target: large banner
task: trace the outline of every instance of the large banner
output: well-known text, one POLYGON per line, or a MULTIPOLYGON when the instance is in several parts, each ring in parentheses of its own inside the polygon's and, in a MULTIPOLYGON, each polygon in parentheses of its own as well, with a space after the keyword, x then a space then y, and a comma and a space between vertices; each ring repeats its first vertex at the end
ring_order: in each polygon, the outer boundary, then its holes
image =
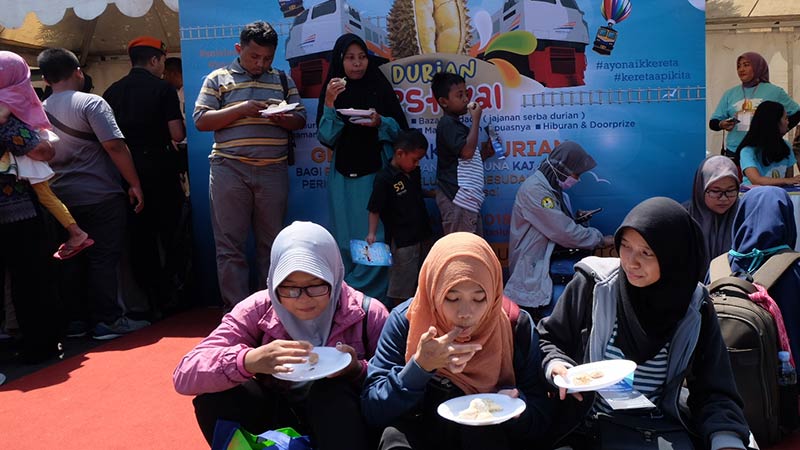
MULTIPOLYGON (((438 71, 458 72, 465 78, 473 99, 484 108, 481 140, 489 142, 485 130, 492 128, 501 140, 497 153, 485 160, 486 199, 483 209, 484 234, 504 264, 507 258, 508 226, 516 190, 560 141, 571 140, 582 144, 599 164, 569 191, 574 208, 604 208, 591 224, 611 234, 629 209, 644 198, 662 194, 682 201, 689 198, 693 172, 704 155, 705 104, 704 5, 703 0, 456 0, 444 3, 427 0, 231 0, 223 5, 211 0, 181 1, 180 12, 187 118, 205 75, 237 58, 234 47, 243 24, 262 19, 276 27, 280 41, 273 65, 289 73, 299 88, 310 119, 305 129, 295 132, 297 164, 290 168, 291 188, 288 221, 303 219, 328 224, 327 182, 331 154, 317 140, 314 119, 332 45, 341 34, 354 33, 365 39, 372 53, 386 61, 380 68, 394 85, 411 125, 425 132, 432 146, 421 166, 426 187, 434 189, 436 176, 435 127, 441 112, 430 91, 430 79, 438 71)), ((208 160, 213 136, 188 125, 191 177, 201 279, 213 290, 214 270, 213 244, 208 217, 208 160)))

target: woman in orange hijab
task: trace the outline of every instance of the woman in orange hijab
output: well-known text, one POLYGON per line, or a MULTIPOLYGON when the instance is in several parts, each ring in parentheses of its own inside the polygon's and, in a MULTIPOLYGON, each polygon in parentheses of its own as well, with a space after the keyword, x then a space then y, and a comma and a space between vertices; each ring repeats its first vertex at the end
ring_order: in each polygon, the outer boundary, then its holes
POLYGON ((396 306, 385 325, 369 369, 362 396, 362 411, 368 423, 383 428, 380 449, 427 449, 444 450, 534 448, 536 439, 543 435, 549 423, 549 408, 540 371, 538 341, 529 315, 510 302, 503 303, 502 269, 494 251, 482 238, 470 233, 452 233, 437 241, 422 265, 416 297, 396 306), (500 424, 481 427, 466 426, 443 419, 435 412, 440 403, 463 394, 500 393, 526 401, 526 410, 520 415, 500 424))

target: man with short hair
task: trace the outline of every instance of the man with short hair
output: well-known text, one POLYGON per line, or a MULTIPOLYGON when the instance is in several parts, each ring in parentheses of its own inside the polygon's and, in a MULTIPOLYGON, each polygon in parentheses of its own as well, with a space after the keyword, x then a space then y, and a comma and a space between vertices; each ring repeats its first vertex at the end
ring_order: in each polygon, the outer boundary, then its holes
POLYGON ((131 217, 131 244, 130 249, 131 265, 136 281, 148 296, 151 312, 156 317, 160 316, 162 307, 171 300, 175 255, 173 249, 173 242, 184 196, 179 181, 179 156, 172 141, 180 142, 186 136, 177 91, 162 76, 165 69, 166 45, 158 39, 144 35, 133 40, 127 45, 132 67, 129 74, 112 84, 102 95, 112 108, 118 125, 125 137, 140 179, 144 194, 148 201, 148 208, 140 214, 131 217), (159 247, 165 256, 163 265, 159 247))
POLYGON ((201 131, 214 131, 214 143, 210 158, 210 177, 211 217, 215 240, 218 280, 224 306, 229 309, 251 293, 245 245, 250 229, 255 232, 258 286, 265 286, 272 243, 283 224, 288 195, 288 178, 287 161, 290 132, 305 127, 306 114, 302 105, 289 112, 262 116, 261 112, 271 103, 299 103, 301 99, 292 79, 271 66, 279 39, 277 33, 268 23, 258 21, 245 26, 235 47, 239 57, 229 65, 211 72, 206 78, 196 102, 193 115, 197 129, 201 131))
POLYGON ((117 269, 122 249, 127 211, 126 193, 122 186, 122 178, 128 183, 127 195, 137 214, 144 208, 144 197, 130 153, 107 102, 97 95, 80 92, 85 80, 76 56, 68 50, 54 47, 40 53, 37 60, 44 79, 53 88, 53 93, 43 104, 60 140, 55 143, 56 156, 49 162, 56 175, 50 181, 52 189, 67 207, 81 227, 95 239, 95 244, 74 258, 62 263, 62 297, 69 309, 68 336, 78 336, 86 334, 89 319, 94 325, 93 334, 96 339, 110 339, 146 326, 149 322, 128 320, 117 298, 118 288, 117 269))
POLYGON ((169 57, 165 59, 164 80, 176 89, 180 99, 183 87, 182 62, 180 57, 169 57))

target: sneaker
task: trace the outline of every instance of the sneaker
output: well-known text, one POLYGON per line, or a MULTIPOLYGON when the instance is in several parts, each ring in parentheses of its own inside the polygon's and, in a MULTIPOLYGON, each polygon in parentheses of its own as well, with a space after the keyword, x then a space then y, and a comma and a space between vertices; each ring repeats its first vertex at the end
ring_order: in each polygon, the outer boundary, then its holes
POLYGON ((88 333, 88 325, 85 321, 76 320, 74 321, 70 321, 66 329, 65 336, 69 338, 78 338, 86 336, 88 333))
POLYGON ((150 325, 150 322, 143 320, 134 320, 123 316, 110 324, 101 322, 96 325, 93 332, 93 338, 97 340, 107 340, 114 339, 128 333, 141 329, 150 325))

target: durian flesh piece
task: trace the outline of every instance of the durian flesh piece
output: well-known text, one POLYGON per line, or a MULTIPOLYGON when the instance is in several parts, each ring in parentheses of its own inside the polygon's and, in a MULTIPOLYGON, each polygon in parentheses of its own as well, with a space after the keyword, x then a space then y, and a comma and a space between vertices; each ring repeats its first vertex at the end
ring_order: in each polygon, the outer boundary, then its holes
POLYGON ((465 54, 469 48, 470 32, 470 22, 467 13, 466 0, 395 0, 389 13, 387 21, 387 27, 393 55, 398 58, 435 52, 465 54))

